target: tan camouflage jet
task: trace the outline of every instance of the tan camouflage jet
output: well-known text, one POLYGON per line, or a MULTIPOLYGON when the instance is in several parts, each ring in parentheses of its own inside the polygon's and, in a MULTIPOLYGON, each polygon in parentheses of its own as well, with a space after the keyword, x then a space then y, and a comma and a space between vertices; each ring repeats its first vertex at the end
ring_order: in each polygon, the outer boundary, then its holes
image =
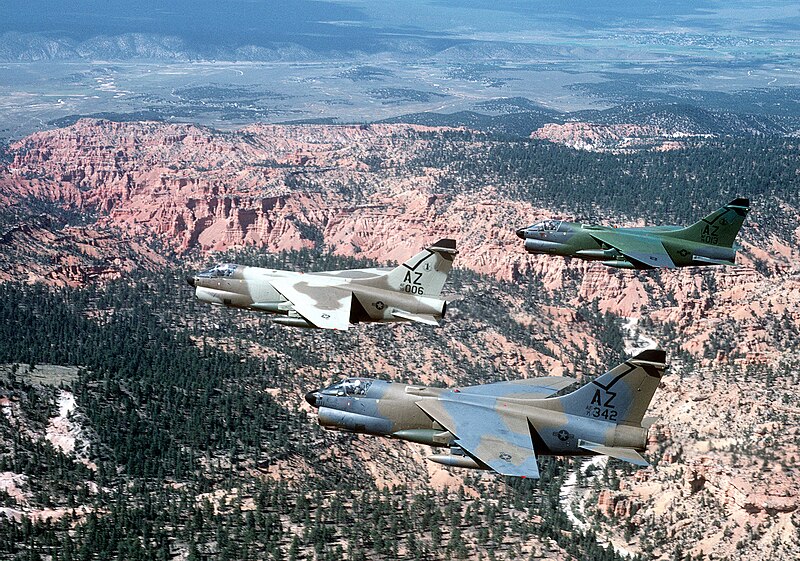
POLYGON ((325 428, 382 436, 450 449, 450 453, 429 455, 428 460, 449 466, 490 470, 502 475, 539 478, 537 455, 581 456, 588 455, 606 455, 640 466, 648 466, 647 462, 639 453, 646 448, 648 428, 652 421, 644 416, 666 367, 664 350, 653 349, 644 351, 589 383, 561 397, 549 397, 573 383, 575 379, 560 377, 546 377, 457 388, 435 388, 363 378, 347 378, 327 388, 310 392, 304 397, 318 412, 318 423, 325 428))
POLYGON ((457 253, 455 239, 442 239, 396 268, 377 268, 311 273, 301 273, 231 264, 222 264, 187 279, 199 300, 215 305, 261 311, 279 315, 273 321, 279 324, 296 327, 332 329, 348 329, 350 325, 365 322, 388 322, 409 321, 436 326, 446 313, 447 301, 440 297, 457 253))

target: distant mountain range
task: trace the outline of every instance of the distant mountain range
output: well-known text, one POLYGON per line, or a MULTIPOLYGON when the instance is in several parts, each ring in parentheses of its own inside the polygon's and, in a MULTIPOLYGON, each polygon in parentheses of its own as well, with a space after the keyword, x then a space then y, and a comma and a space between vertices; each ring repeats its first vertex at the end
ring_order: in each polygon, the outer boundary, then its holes
POLYGON ((486 132, 528 137, 532 131, 550 123, 586 122, 605 125, 635 124, 641 126, 652 126, 683 135, 704 135, 725 136, 729 135, 768 136, 798 135, 800 131, 800 115, 793 117, 742 114, 726 111, 715 111, 683 103, 644 102, 624 105, 603 110, 590 110, 565 113, 539 106, 524 98, 500 99, 475 105, 480 110, 495 112, 500 114, 488 114, 476 111, 464 111, 448 114, 427 112, 402 115, 381 121, 388 123, 408 123, 432 126, 465 127, 486 132))
POLYGON ((279 44, 269 47, 246 45, 234 48, 217 47, 197 48, 178 37, 138 33, 129 33, 113 36, 98 36, 81 41, 65 37, 52 37, 45 34, 11 32, 0 35, 0 61, 13 62, 26 62, 68 60, 143 60, 188 61, 213 59, 247 61, 310 60, 316 56, 313 51, 291 43, 279 44))
MULTIPOLYGON (((625 50, 558 45, 524 44, 502 41, 481 41, 426 37, 381 37, 377 42, 367 45, 345 41, 323 50, 300 40, 270 41, 259 44, 246 42, 236 45, 225 43, 196 44, 177 35, 136 32, 98 35, 80 40, 68 35, 46 33, 24 33, 13 31, 0 34, 0 61, 17 62, 94 59, 105 60, 143 60, 185 61, 200 60, 260 61, 302 61, 322 58, 349 60, 355 55, 368 55, 377 52, 390 53, 401 58, 430 58, 436 63, 473 64, 477 61, 584 60, 605 60, 609 57, 623 61, 633 56, 625 50)), ((653 55, 645 57, 654 61, 660 57, 653 55)), ((636 55, 638 61, 643 55, 636 55)))

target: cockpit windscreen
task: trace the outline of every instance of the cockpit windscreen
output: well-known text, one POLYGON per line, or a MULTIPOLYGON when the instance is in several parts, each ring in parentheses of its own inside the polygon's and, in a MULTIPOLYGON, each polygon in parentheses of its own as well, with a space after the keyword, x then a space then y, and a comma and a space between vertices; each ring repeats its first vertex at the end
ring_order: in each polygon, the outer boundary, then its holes
POLYGON ((326 395, 343 396, 362 396, 366 394, 372 384, 371 380, 360 378, 354 378, 350 377, 340 381, 321 391, 321 393, 326 395))
POLYGON ((559 220, 545 220, 536 223, 530 226, 527 230, 534 231, 556 231, 559 227, 563 221, 559 220))
POLYGON ((210 278, 224 278, 229 277, 233 274, 237 267, 237 265, 228 263, 229 264, 220 264, 209 270, 198 273, 197 277, 210 278))

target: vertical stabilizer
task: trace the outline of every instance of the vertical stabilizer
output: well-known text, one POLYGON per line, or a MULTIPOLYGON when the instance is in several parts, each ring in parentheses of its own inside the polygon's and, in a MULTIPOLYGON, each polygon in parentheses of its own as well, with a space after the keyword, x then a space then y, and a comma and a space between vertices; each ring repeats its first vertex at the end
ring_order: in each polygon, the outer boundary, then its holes
POLYGON ((564 413, 568 414, 639 427, 666 368, 666 352, 660 349, 650 349, 642 352, 573 392, 556 399, 562 404, 564 413))
POLYGON ((419 253, 388 273, 386 280, 390 289, 417 295, 435 298, 439 297, 453 265, 454 259, 457 253, 455 239, 442 239, 419 253))
POLYGON ((737 198, 694 224, 685 228, 664 234, 668 236, 695 242, 725 247, 732 247, 735 239, 750 209, 749 198, 737 198))

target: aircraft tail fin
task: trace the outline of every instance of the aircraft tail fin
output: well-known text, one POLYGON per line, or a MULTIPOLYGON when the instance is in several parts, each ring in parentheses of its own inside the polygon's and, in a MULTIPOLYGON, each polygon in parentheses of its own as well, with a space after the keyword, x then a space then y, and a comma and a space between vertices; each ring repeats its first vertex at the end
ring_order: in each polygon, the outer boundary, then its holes
POLYGON ((749 198, 738 198, 718 209, 694 224, 685 228, 671 232, 665 235, 691 241, 725 247, 732 247, 735 239, 750 209, 749 198))
POLYGON ((558 400, 562 406, 564 413, 632 426, 641 427, 646 412, 666 368, 666 352, 660 349, 649 349, 643 351, 587 384, 568 394, 554 399, 558 400))
POLYGON ((436 298, 439 297, 453 265, 454 258, 457 254, 456 241, 452 239, 442 239, 422 251, 388 273, 386 281, 391 289, 412 294, 436 298))

